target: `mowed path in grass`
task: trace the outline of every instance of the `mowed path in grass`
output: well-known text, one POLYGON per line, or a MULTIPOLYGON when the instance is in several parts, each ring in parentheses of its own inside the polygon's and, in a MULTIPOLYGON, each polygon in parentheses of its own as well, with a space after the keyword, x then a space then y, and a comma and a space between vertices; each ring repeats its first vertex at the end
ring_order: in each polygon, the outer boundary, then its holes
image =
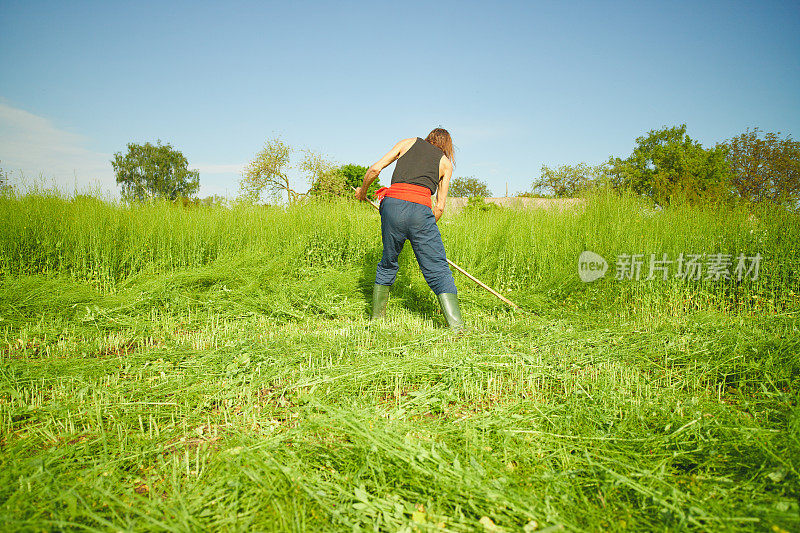
MULTIPOLYGON (((557 260, 560 242, 520 259, 501 254, 497 263, 508 294, 525 308, 515 313, 457 276, 468 335, 452 338, 406 249, 385 320, 371 324, 366 320, 375 247, 358 252, 356 230, 339 238, 320 224, 282 248, 197 259, 197 265, 150 265, 111 280, 58 267, 58 272, 10 272, 11 259, 0 283, 2 342, 0 469, 0 518, 8 529, 223 530, 503 531, 662 529, 792 531, 800 527, 797 498, 800 461, 798 393, 800 338, 793 286, 769 269, 760 285, 747 289, 747 301, 783 303, 770 309, 727 307, 743 293, 704 285, 576 285, 544 267, 548 252, 557 260)), ((443 227, 450 256, 499 286, 483 257, 468 254, 473 243, 456 239, 463 223, 473 227, 485 214, 475 213, 443 227)), ((110 246, 97 252, 99 258, 121 253, 110 246)))

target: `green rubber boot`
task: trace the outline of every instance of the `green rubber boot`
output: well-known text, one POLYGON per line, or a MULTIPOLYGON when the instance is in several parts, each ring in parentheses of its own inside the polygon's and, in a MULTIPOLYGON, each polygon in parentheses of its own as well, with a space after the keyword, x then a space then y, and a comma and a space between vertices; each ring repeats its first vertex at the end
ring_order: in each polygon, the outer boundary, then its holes
POLYGON ((458 301, 457 295, 452 293, 440 293, 437 297, 450 329, 455 333, 460 333, 464 330, 464 326, 458 301))
POLYGON ((388 300, 390 286, 375 284, 373 290, 372 308, 371 319, 374 320, 384 316, 386 307, 388 300))

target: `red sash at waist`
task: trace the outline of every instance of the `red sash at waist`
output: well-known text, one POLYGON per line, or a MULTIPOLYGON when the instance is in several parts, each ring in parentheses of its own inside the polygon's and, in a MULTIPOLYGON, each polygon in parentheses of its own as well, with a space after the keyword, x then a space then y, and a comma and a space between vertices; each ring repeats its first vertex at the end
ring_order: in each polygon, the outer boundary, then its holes
POLYGON ((430 208, 432 207, 431 196, 430 190, 426 187, 413 184, 403 183, 394 183, 389 188, 381 187, 374 193, 379 202, 386 196, 393 198, 405 200, 415 203, 425 205, 430 208))

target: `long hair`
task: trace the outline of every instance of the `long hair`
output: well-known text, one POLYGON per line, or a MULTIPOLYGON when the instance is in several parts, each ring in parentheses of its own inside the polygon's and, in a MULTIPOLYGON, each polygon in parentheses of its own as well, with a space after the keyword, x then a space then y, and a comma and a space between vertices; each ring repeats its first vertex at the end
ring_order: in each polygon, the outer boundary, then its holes
POLYGON ((455 166, 455 162, 453 154, 453 146, 452 139, 448 131, 442 128, 434 128, 428 135, 425 140, 429 143, 441 149, 450 161, 454 168, 455 166))

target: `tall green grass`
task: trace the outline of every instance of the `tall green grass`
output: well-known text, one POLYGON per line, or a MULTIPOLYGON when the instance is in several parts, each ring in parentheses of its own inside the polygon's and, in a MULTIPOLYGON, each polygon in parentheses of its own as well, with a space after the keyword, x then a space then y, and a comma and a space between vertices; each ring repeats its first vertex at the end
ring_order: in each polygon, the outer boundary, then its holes
MULTIPOLYGON (((706 308, 760 311, 781 310, 796 304, 799 292, 800 226, 797 215, 769 207, 717 209, 676 205, 657 213, 635 197, 600 192, 589 199, 587 207, 567 211, 541 210, 468 211, 440 223, 449 258, 496 288, 512 293, 524 302, 532 295, 574 301, 575 305, 626 304, 628 308, 650 307, 678 312, 706 308), (647 276, 650 253, 676 260, 680 253, 762 255, 758 280, 642 280, 647 276), (584 285, 577 276, 577 259, 584 249, 599 253, 611 263, 606 278, 584 285), (614 280, 614 258, 619 254, 644 254, 641 280, 614 280)), ((68 201, 54 194, 0 198, 0 275, 65 274, 110 292, 130 277, 144 272, 154 274, 209 265, 221 258, 265 255, 283 258, 289 271, 302 265, 324 267, 376 263, 380 254, 379 217, 368 207, 348 200, 307 204, 288 208, 239 205, 232 208, 180 208, 166 201, 128 206, 102 202, 87 196, 68 201)), ((406 269, 414 269, 409 253, 404 254, 406 269)))

